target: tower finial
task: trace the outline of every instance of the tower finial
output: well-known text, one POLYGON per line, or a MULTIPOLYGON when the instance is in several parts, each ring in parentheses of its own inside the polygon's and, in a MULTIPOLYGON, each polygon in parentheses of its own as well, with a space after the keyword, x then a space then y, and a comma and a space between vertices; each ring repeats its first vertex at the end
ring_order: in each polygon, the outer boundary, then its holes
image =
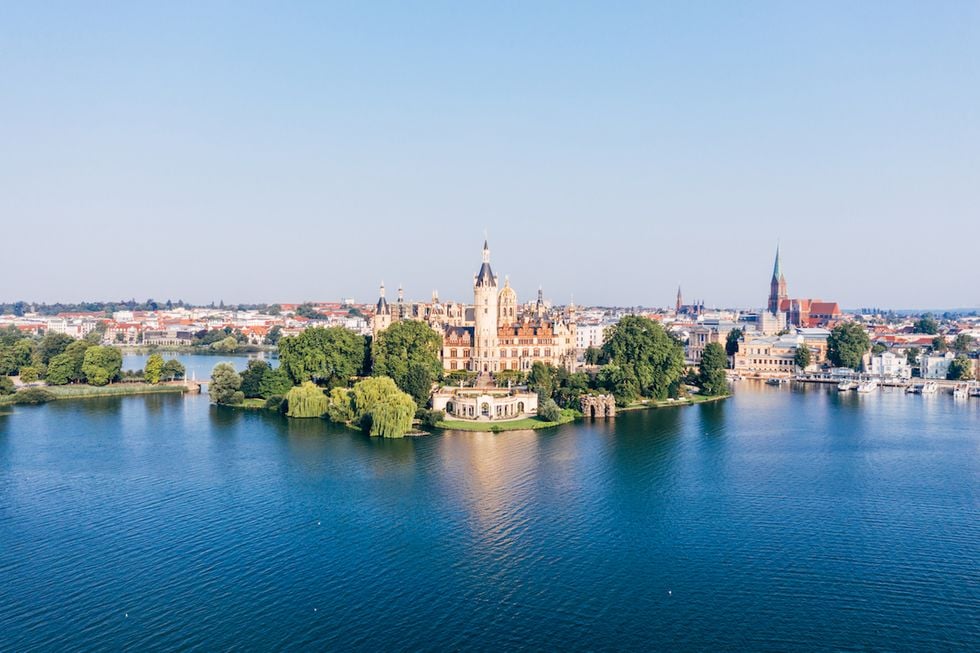
POLYGON ((385 285, 383 279, 380 284, 380 297, 385 297, 385 285))

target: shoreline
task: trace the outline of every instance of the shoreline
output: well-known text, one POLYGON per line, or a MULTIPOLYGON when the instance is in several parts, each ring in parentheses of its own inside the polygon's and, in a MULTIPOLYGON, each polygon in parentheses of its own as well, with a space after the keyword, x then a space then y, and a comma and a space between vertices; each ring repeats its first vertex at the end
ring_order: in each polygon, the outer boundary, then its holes
MULTIPOLYGON (((158 384, 136 383, 119 383, 102 386, 94 386, 82 384, 70 384, 63 386, 48 386, 40 385, 29 387, 43 390, 53 395, 52 401, 63 401, 95 398, 118 397, 157 394, 172 394, 197 393, 191 386, 183 382, 163 382, 158 384)), ((14 400, 16 393, 0 397, 0 406, 17 406, 14 400)))

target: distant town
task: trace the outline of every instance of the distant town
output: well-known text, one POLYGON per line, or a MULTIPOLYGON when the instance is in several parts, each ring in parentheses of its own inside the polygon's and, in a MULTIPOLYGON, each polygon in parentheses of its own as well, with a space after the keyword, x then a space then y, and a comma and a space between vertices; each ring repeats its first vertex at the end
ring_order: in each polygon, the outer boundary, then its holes
POLYGON ((845 314, 836 301, 791 296, 777 248, 765 309, 720 309, 706 306, 701 300, 686 302, 679 287, 674 306, 667 308, 554 306, 539 287, 531 300, 521 303, 508 278, 498 290, 498 280, 489 267, 489 248, 485 245, 483 266, 475 277, 475 302, 441 301, 435 291, 427 301, 407 300, 401 286, 390 300, 382 282, 377 302, 358 303, 351 299, 332 302, 191 306, 183 302, 127 301, 63 306, 19 302, 0 305, 0 328, 14 327, 25 336, 39 337, 51 331, 79 339, 97 332, 102 344, 122 347, 224 353, 272 350, 282 337, 295 336, 314 326, 340 326, 362 336, 373 336, 399 320, 425 321, 444 337, 440 355, 445 371, 465 370, 491 374, 506 370, 529 371, 536 360, 571 370, 593 363, 590 356, 602 347, 608 329, 626 315, 641 315, 657 322, 684 344, 686 363, 697 366, 708 343, 719 343, 726 348, 732 373, 748 377, 782 377, 829 368, 828 340, 835 325, 857 323, 867 332, 871 348, 862 359, 862 371, 885 378, 946 379, 956 356, 965 356, 972 366, 968 378, 980 378, 980 318, 976 311, 941 315, 900 313, 868 309, 845 314), (492 308, 493 320, 484 320, 492 308))

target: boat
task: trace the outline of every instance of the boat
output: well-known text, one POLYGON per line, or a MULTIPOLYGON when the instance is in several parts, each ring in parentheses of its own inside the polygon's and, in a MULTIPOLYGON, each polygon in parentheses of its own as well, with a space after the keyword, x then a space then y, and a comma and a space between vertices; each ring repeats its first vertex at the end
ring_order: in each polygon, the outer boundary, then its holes
POLYGON ((968 391, 968 395, 971 397, 980 397, 980 384, 972 383, 968 391))
POLYGON ((912 384, 906 387, 906 393, 915 394, 921 394, 924 387, 920 384, 912 384))
POLYGON ((848 380, 844 380, 837 384, 838 391, 848 391, 856 389, 859 387, 857 383, 853 381, 848 380))
POLYGON ((872 392, 878 388, 879 384, 877 380, 873 379, 869 379, 860 383, 857 388, 857 393, 868 393, 872 392))
POLYGON ((928 381, 923 385, 922 390, 922 394, 935 394, 938 390, 938 384, 933 381, 928 381))
POLYGON ((956 399, 966 399, 969 395, 969 388, 967 384, 963 383, 955 386, 953 392, 953 397, 956 399))
POLYGON ((776 378, 770 378, 766 380, 766 384, 776 386, 780 385, 784 381, 782 379, 776 378))

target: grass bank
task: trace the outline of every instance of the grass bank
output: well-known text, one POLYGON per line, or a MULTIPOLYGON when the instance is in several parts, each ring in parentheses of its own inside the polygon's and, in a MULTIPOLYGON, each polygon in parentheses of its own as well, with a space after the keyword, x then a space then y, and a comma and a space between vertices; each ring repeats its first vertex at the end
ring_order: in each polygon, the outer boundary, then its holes
POLYGON ((475 422, 463 420, 444 420, 437 423, 436 428, 448 430, 457 430, 475 432, 500 432, 520 430, 536 430, 548 428, 572 422, 580 415, 574 410, 564 409, 558 421, 549 422, 536 417, 532 417, 509 421, 495 422, 475 422))
MULTIPOLYGON (((55 400, 83 399, 90 398, 170 393, 182 393, 188 391, 188 387, 182 384, 174 384, 119 383, 105 386, 93 386, 81 384, 73 384, 61 386, 37 386, 53 395, 55 400)), ((15 403, 16 393, 0 397, 0 405, 9 405, 15 403)))
POLYGON ((617 413, 627 411, 671 407, 682 406, 713 402, 723 400, 733 396, 729 394, 714 396, 705 396, 694 394, 687 397, 671 400, 643 400, 632 403, 624 407, 617 407, 617 413))

